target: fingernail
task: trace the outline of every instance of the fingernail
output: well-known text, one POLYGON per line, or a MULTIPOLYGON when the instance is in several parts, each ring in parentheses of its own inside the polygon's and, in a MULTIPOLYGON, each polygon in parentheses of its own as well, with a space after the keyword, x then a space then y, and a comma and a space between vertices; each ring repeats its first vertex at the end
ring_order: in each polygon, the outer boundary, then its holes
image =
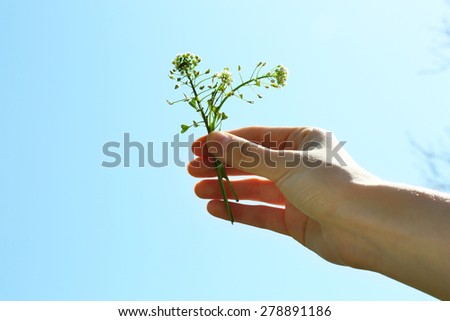
POLYGON ((221 144, 225 144, 230 140, 229 136, 222 132, 218 131, 217 131, 209 134, 207 140, 208 142, 213 141, 215 141, 221 144))
POLYGON ((231 139, 230 138, 229 136, 221 132, 213 132, 208 135, 207 140, 208 152, 214 155, 222 155, 224 147, 226 147, 231 139))

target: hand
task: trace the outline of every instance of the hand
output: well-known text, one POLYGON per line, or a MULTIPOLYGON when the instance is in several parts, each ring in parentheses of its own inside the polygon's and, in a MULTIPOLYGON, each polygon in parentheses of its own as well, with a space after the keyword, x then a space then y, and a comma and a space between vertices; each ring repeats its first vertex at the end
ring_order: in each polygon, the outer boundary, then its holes
MULTIPOLYGON (((240 199, 263 202, 268 205, 230 204, 235 221, 289 235, 330 262, 375 271, 443 299, 450 299, 450 232, 450 196, 436 191, 385 182, 368 173, 356 164, 332 135, 320 129, 310 128, 280 128, 250 127, 227 132, 214 132, 194 143, 194 153, 199 157, 188 164, 188 171, 195 177, 207 178, 216 176, 211 155, 227 164, 227 175, 250 175, 257 176, 232 182, 240 199)), ((207 207, 210 214, 225 219, 229 218, 221 198, 217 180, 204 179, 195 186, 195 193, 202 198, 211 199, 207 207)))
MULTIPOLYGON (((250 205, 235 203, 230 204, 235 221, 289 235, 324 258, 334 263, 364 268, 365 263, 360 261, 362 252, 366 251, 362 239, 346 226, 342 218, 346 203, 352 196, 352 186, 358 184, 370 184, 378 181, 359 167, 341 147, 339 143, 331 134, 319 129, 307 128, 278 128, 250 127, 232 131, 228 133, 216 132, 201 138, 194 145, 194 153, 200 157, 191 162, 188 167, 190 174, 196 177, 212 177, 216 176, 213 160, 208 158, 208 151, 228 165, 227 170, 228 175, 256 175, 256 177, 233 181, 233 186, 240 200, 260 201, 269 205, 250 205)), ((213 199, 208 204, 207 209, 212 215, 225 219, 229 218, 221 198, 217 179, 207 179, 199 182, 194 189, 200 198, 213 199)), ((233 199, 232 194, 228 190, 228 198, 233 199)))

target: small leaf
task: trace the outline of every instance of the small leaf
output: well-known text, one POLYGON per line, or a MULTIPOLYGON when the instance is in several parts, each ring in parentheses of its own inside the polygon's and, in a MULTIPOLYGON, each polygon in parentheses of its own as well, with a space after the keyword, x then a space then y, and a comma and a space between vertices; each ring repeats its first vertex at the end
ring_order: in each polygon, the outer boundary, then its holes
POLYGON ((176 84, 174 88, 174 89, 178 89, 180 87, 179 84, 176 84))
POLYGON ((193 108, 197 108, 197 103, 195 99, 194 98, 189 101, 189 105, 193 107, 193 108))
POLYGON ((170 105, 174 105, 174 103, 172 101, 168 100, 165 101, 170 105))
POLYGON ((199 128, 199 124, 195 121, 193 121, 193 126, 197 128, 198 126, 199 128))
POLYGON ((205 74, 209 74, 210 73, 210 69, 207 69, 205 72, 205 74))
POLYGON ((199 89, 202 90, 204 89, 204 86, 200 86, 199 89))
POLYGON ((221 118, 223 120, 224 120, 228 118, 228 116, 223 112, 222 111, 221 118))
POLYGON ((183 124, 181 126, 181 133, 185 133, 190 127, 190 126, 183 124))
POLYGON ((257 94, 258 98, 261 98, 259 99, 263 98, 263 96, 259 94, 257 94))
POLYGON ((246 101, 250 104, 254 104, 254 101, 246 101))
POLYGON ((238 71, 241 71, 241 67, 242 66, 238 65, 238 71))

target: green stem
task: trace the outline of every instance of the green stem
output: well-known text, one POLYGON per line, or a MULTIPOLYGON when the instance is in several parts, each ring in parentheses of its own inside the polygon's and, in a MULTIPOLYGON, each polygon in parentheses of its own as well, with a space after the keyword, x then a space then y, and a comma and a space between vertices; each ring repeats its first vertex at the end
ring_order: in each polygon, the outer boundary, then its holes
MULTIPOLYGON (((263 76, 248 80, 248 81, 242 83, 236 87, 231 90, 233 92, 237 91, 241 88, 257 80, 260 80, 265 78, 269 78, 271 76, 269 75, 265 75, 263 76)), ((218 109, 220 109, 224 103, 228 98, 232 96, 231 94, 231 96, 227 96, 222 100, 220 104, 217 108, 218 109)))
POLYGON ((221 173, 224 178, 225 178, 232 193, 237 203, 238 201, 239 203, 239 199, 232 185, 230 180, 229 179, 228 175, 227 175, 225 170, 225 166, 221 161, 220 163, 221 173))
MULTIPOLYGON (((215 166, 217 173, 219 185, 226 209, 230 218, 231 223, 234 224, 234 218, 230 208, 223 181, 224 176, 222 175, 224 174, 227 181, 232 191, 233 195, 235 195, 236 201, 239 201, 234 190, 232 187, 227 175, 226 176, 224 165, 221 161, 215 159, 215 166)), ((198 96, 196 89, 193 82, 191 78, 188 73, 187 77, 189 81, 193 91, 194 95, 199 107, 200 112, 204 122, 207 129, 208 134, 212 132, 215 128, 210 128, 207 118, 201 105, 201 101, 197 100, 198 96)))
POLYGON ((209 135, 210 131, 210 128, 209 128, 207 119, 202 107, 201 106, 201 102, 199 101, 199 97, 197 93, 196 89, 192 80, 189 74, 187 74, 187 77, 188 79, 194 94, 196 100, 199 106, 199 110, 204 121, 209 135))
POLYGON ((234 221, 234 218, 229 205, 228 199, 226 195, 226 191, 223 182, 222 170, 221 168, 223 165, 223 163, 216 159, 215 162, 215 166, 217 170, 219 185, 226 209, 228 213, 230 220, 230 221, 233 225, 234 221))
POLYGON ((201 81, 197 83, 197 87, 198 86, 208 80, 212 79, 214 76, 210 76, 210 77, 205 78, 201 80, 201 81))

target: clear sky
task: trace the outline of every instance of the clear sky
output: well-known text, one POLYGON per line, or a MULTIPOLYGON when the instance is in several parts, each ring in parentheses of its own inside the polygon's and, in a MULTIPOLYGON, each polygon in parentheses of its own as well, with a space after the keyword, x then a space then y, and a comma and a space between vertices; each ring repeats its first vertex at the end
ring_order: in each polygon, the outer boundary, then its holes
MULTIPOLYGON (((428 72, 440 67, 446 39, 443 35, 444 21, 450 14, 444 0, 292 1, 177 1, 111 0, 43 1, 3 0, 0 4, 0 125, 3 131, 0 161, 0 300, 376 300, 429 300, 429 296, 377 274, 329 264, 285 236, 215 219, 206 213, 204 201, 196 198, 193 192, 195 180, 173 162, 173 152, 169 150, 169 165, 162 168, 138 167, 137 153, 133 155, 131 167, 104 168, 102 146, 109 141, 123 142, 124 133, 129 133, 132 140, 153 143, 159 156, 164 142, 170 142, 182 123, 193 119, 192 109, 182 105, 168 107, 164 100, 178 97, 168 76, 171 60, 180 52, 190 51, 202 56, 204 68, 220 69, 240 65, 249 72, 260 59, 271 65, 284 64, 290 71, 289 84, 281 90, 269 92, 253 106, 236 101, 226 106, 229 117, 223 129, 252 125, 292 126, 309 125, 330 129, 342 140, 347 141, 346 149, 367 169, 385 179, 413 184, 424 184, 421 160, 408 141, 412 138, 429 145, 441 137, 449 120, 450 94, 448 89, 450 71, 428 72)), ((180 157, 186 161, 188 156, 186 148, 180 157)), ((194 136, 204 135, 199 129, 194 136)))

